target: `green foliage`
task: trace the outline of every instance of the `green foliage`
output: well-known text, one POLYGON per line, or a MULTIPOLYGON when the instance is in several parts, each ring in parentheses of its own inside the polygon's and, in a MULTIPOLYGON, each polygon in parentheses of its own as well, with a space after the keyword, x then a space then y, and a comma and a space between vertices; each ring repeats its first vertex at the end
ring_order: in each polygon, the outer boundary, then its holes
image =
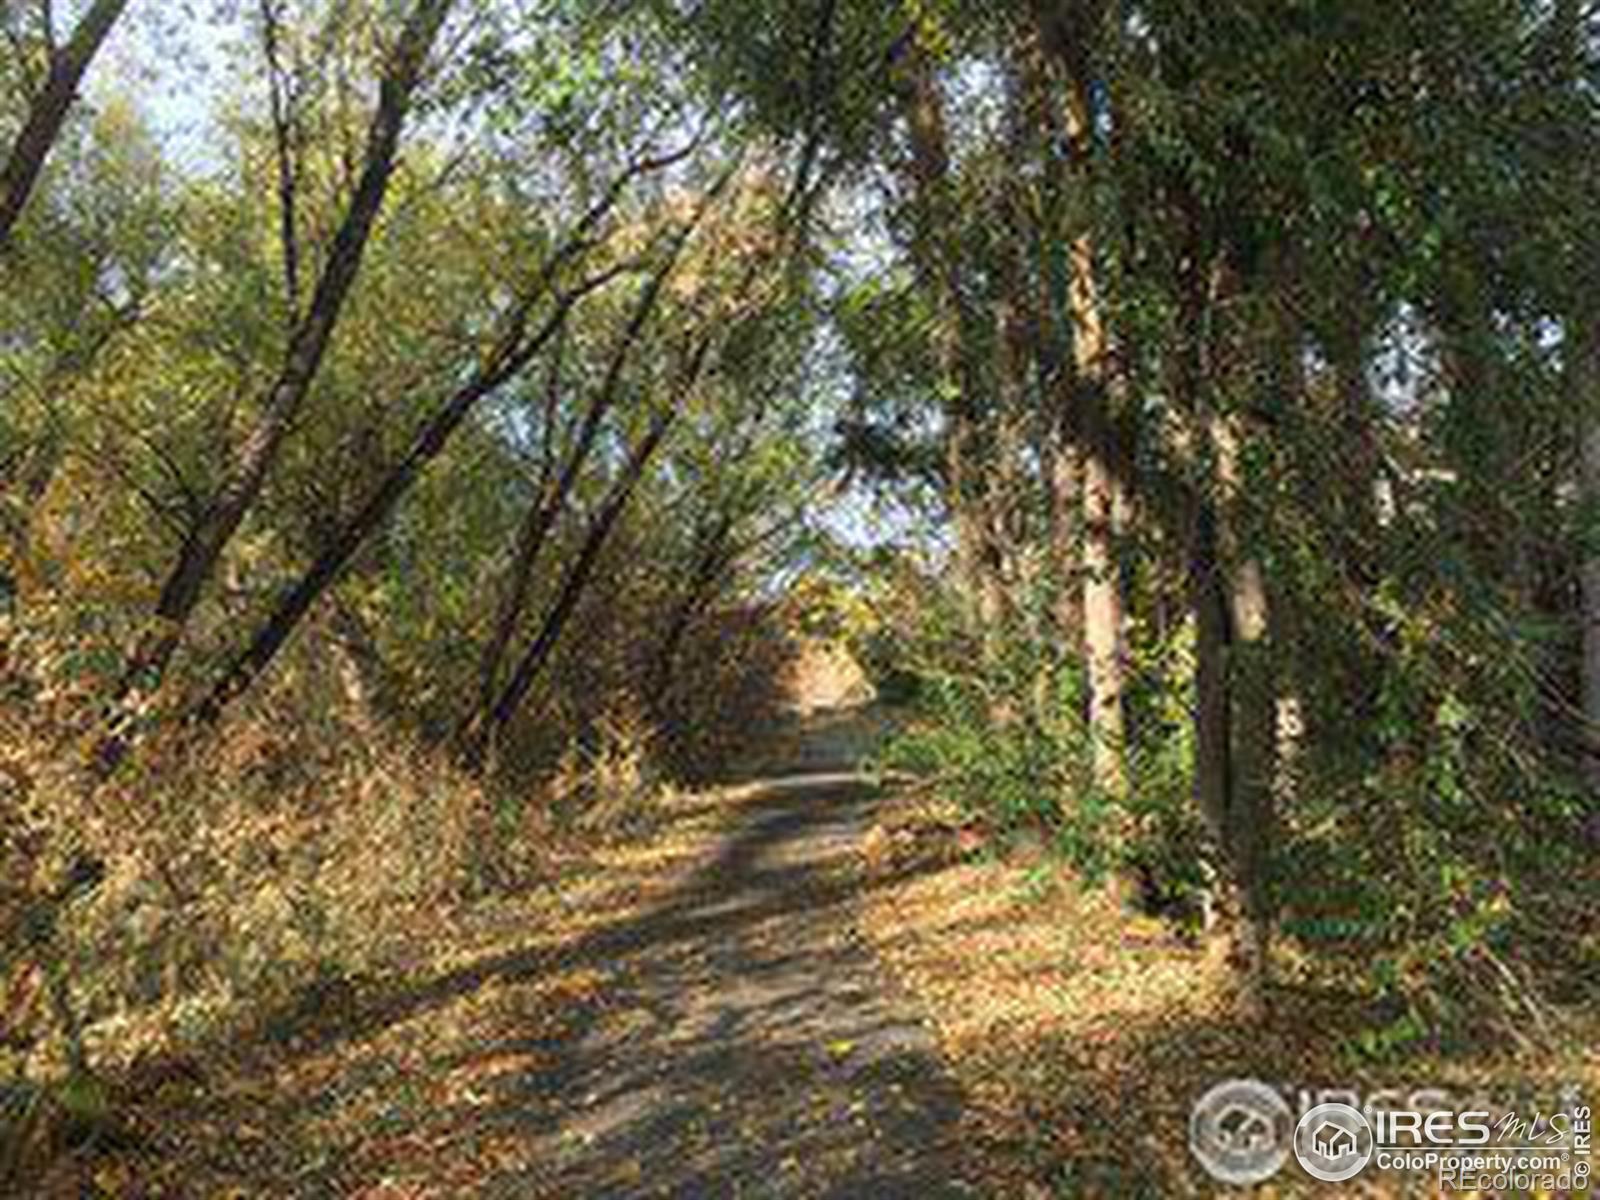
MULTIPOLYGON (((1185 915, 1252 885, 1238 830, 1202 818, 1196 795, 1262 796, 1263 890, 1289 969, 1372 1002, 1369 1058, 1454 1036, 1485 1016, 1534 1037, 1595 967, 1594 793, 1586 783, 1582 593, 1600 529, 1579 443, 1597 400, 1596 61, 1582 6, 1500 0, 1089 4, 735 0, 459 5, 405 136, 397 170, 309 391, 190 622, 160 693, 131 700, 119 728, 151 750, 105 791, 83 765, 151 622, 176 551, 194 543, 265 412, 353 193, 401 3, 308 3, 232 11, 229 69, 201 96, 210 158, 190 164, 167 107, 136 103, 136 79, 102 80, 77 104, 0 275, 0 871, 25 899, 84 842, 103 843, 116 870, 65 940, 90 1024, 201 1028, 233 1004, 378 958, 384 917, 507 886, 551 829, 646 829, 660 788, 725 769, 743 734, 778 719, 795 633, 848 642, 905 719, 878 764, 938 792, 985 832, 1046 843, 1088 881, 1136 873, 1155 907, 1185 915), (417 466, 220 729, 197 735, 187 715, 305 572, 345 536, 404 462, 417 466), (1104 533, 1125 612, 1117 629, 1126 789, 1099 790, 1080 622, 1083 563, 1104 533), (535 681, 483 764, 461 748, 520 658, 535 681), (1201 701, 1218 705, 1221 776, 1199 780, 1201 701), (1110 521, 1080 491, 1091 458, 1126 492, 1110 521), (423 461, 418 436, 460 395, 475 405, 423 461), (557 318, 560 330, 522 363, 505 347, 557 318), (1259 570, 1267 619, 1255 630, 1244 583, 1259 570), (1228 607, 1210 642, 1194 617, 1228 607)), ((18 130, 46 50, 6 7, 0 136, 18 130)))

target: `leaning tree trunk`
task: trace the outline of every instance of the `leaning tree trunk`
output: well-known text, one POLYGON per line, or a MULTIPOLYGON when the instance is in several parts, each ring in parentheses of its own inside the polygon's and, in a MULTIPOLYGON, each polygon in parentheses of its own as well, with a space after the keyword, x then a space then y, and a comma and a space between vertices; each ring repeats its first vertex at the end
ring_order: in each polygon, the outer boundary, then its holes
POLYGON ((703 336, 692 352, 674 396, 652 418, 647 431, 633 447, 595 517, 588 523, 578 555, 559 585, 555 599, 494 701, 459 736, 465 764, 474 771, 482 770, 552 656, 586 589, 616 524, 628 507, 633 493, 671 429, 681 407, 698 384, 711 351, 711 336, 703 336))
POLYGON ((126 751, 126 739, 117 727, 131 706, 123 703, 130 694, 153 692, 161 680, 221 556, 259 494, 269 470, 316 377, 360 265, 394 171, 402 127, 432 45, 453 0, 419 0, 406 23, 380 86, 378 107, 370 127, 363 171, 335 237, 310 307, 294 331, 279 376, 268 393, 262 410, 216 495, 185 540, 160 592, 152 625, 128 662, 115 696, 122 711, 113 720, 113 730, 97 754, 103 772, 113 770, 126 751))
POLYGON ((476 405, 514 376, 541 349, 565 319, 572 299, 568 296, 532 338, 503 363, 463 385, 424 423, 406 454, 389 471, 353 515, 342 523, 293 585, 285 591, 243 652, 228 665, 194 715, 201 722, 213 722, 274 660, 308 612, 338 578, 359 549, 383 524, 429 465, 436 459, 476 405))
POLYGON ((628 322, 611 353, 605 376, 585 410, 572 443, 554 479, 536 492, 517 535, 511 570, 479 662, 479 691, 477 703, 466 715, 465 729, 487 716, 494 703, 503 662, 523 616, 544 546, 568 503, 582 470, 587 466, 605 420, 613 408, 631 354, 650 319, 691 232, 692 225, 675 238, 667 261, 652 275, 640 293, 628 322))
POLYGON ((700 543, 689 582, 677 604, 646 676, 645 699, 648 706, 659 715, 671 690, 680 649, 694 621, 714 597, 719 578, 724 574, 734 556, 729 546, 736 518, 731 506, 721 514, 700 543))
POLYGON ((47 157, 58 138, 87 68, 127 6, 127 0, 95 0, 73 31, 66 45, 52 54, 46 83, 30 105, 27 118, 0 170, 0 249, 6 245, 38 180, 47 157))
POLYGON ((548 317, 530 334, 529 325, 539 302, 548 295, 563 267, 580 258, 590 246, 593 232, 621 195, 621 184, 652 165, 650 159, 632 166, 576 225, 561 246, 550 255, 517 306, 484 365, 428 417, 405 453, 352 515, 339 526, 316 557, 277 602, 244 651, 231 661, 191 716, 197 723, 215 722, 231 702, 246 691, 278 655, 314 604, 333 586, 361 547, 380 529, 427 468, 439 456, 479 403, 522 373, 564 327, 573 308, 591 292, 603 286, 623 270, 620 265, 603 270, 559 294, 548 317))
POLYGON ((648 431, 630 454, 621 475, 587 529, 577 557, 560 585, 555 601, 492 706, 466 740, 466 763, 471 769, 481 770, 522 706, 551 657, 588 586, 589 580, 615 525, 627 507, 634 490, 672 424, 676 412, 669 408, 655 416, 648 431))

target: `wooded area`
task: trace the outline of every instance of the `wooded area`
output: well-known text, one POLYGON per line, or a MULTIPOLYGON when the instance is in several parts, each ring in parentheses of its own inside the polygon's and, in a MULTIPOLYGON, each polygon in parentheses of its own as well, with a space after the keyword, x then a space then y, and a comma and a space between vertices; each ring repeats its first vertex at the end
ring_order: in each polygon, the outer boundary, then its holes
POLYGON ((1217 947, 1240 1022, 1316 996, 1348 1013, 1343 1045, 1370 1064, 1498 1046, 1549 1063, 1589 1036, 1600 960, 1600 15, 1587 0, 1242 0, 641 0, 627 5, 503 0, 0 1, 0 1140, 0 1189, 114 1149, 127 1080, 303 999, 392 971, 430 913, 470 914, 560 880, 557 848, 619 837, 664 848, 650 798, 724 782, 788 723, 802 648, 822 642, 862 663, 890 720, 866 764, 892 791, 937 806, 915 834, 955 856, 1041 847, 1050 869, 1132 921, 1159 921, 1176 954, 1217 947))

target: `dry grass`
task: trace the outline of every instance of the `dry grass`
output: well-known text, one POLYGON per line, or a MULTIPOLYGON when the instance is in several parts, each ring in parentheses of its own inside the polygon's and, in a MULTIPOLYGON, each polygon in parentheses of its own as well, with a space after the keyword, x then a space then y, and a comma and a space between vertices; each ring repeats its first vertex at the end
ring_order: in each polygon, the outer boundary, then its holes
MULTIPOLYGON (((1372 1088, 1437 1086, 1503 1096, 1513 1085, 1550 1098, 1561 1084, 1578 1082, 1590 1103, 1600 1094, 1600 1068, 1590 1036, 1535 1055, 1495 1045, 1459 1057, 1419 1056, 1383 1064, 1358 1061, 1345 1047, 1361 1016, 1347 1001, 1306 990, 1278 989, 1260 1020, 1243 1018, 1226 956, 1212 948, 1187 948, 1145 918, 1122 918, 1103 890, 1088 891, 1033 853, 1000 860, 966 844, 946 813, 906 798, 893 808, 862 847, 867 871, 920 856, 931 869, 898 872, 894 886, 868 890, 863 926, 880 952, 928 1010, 967 1096, 967 1135, 983 1159, 996 1196, 1167 1197, 1235 1194, 1206 1176, 1186 1149, 1190 1106, 1209 1086, 1231 1077, 1253 1077, 1279 1084, 1372 1088)), ((1432 1195, 1433 1182, 1369 1172, 1339 1187, 1340 1196, 1432 1195)), ((1259 1196, 1326 1196, 1336 1191, 1290 1168, 1252 1193, 1259 1196)))
POLYGON ((60 1155, 27 1185, 32 1195, 212 1197, 317 1194, 369 1197, 449 1197, 471 1194, 477 1181, 527 1170, 528 1142, 511 1123, 494 1118, 508 1087, 545 1069, 546 1048, 606 1003, 611 974, 606 962, 570 959, 564 951, 601 926, 654 906, 725 821, 724 806, 707 795, 665 796, 649 830, 634 838, 567 844, 544 860, 547 877, 518 891, 412 915, 409 953, 393 957, 383 971, 304 988, 242 1030, 149 1057, 118 1078, 112 1100, 120 1121, 116 1137, 60 1155))

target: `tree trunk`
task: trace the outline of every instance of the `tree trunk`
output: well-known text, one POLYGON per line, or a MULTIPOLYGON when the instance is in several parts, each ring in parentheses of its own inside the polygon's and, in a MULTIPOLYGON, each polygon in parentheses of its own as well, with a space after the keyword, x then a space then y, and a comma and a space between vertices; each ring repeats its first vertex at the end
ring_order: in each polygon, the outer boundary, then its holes
POLYGON ((283 67, 281 55, 282 23, 278 0, 261 0, 262 47, 267 69, 271 125, 273 132, 281 259, 283 267, 286 317, 292 330, 298 319, 300 302, 300 255, 298 213, 299 178, 297 155, 299 136, 297 101, 289 74, 283 67))
POLYGON ((987 646, 1001 616, 1002 589, 989 539, 983 469, 982 385, 976 348, 969 343, 978 323, 962 284, 957 207, 951 194, 949 155, 942 101, 927 52, 913 40, 906 48, 897 83, 909 135, 915 223, 912 251, 921 277, 937 298, 935 339, 946 428, 945 443, 946 492, 955 536, 956 578, 968 605, 968 622, 987 646))
MULTIPOLYGON (((1081 486, 1081 462, 1075 435, 1062 427, 1067 423, 1065 412, 1071 402, 1057 398, 1051 405, 1053 409, 1047 465, 1051 520, 1049 552, 1057 589, 1054 602, 1055 632, 1067 657, 1080 660, 1084 653, 1084 606, 1082 599, 1080 540, 1083 505, 1081 486)), ((1066 387, 1050 386, 1051 393, 1070 391, 1073 385, 1070 377, 1064 377, 1066 387)))
POLYGON ((1173 384, 1195 450, 1192 482, 1195 519, 1190 538, 1190 595, 1196 630, 1195 721, 1195 792, 1200 811, 1224 859, 1239 911, 1233 926, 1235 958, 1242 972, 1244 1003, 1253 1011, 1261 1005, 1274 915, 1270 871, 1275 846, 1274 789, 1277 779, 1278 711, 1266 587, 1261 565, 1248 543, 1239 420, 1216 409, 1218 359, 1213 322, 1219 296, 1233 281, 1226 265, 1207 250, 1194 196, 1181 199, 1189 227, 1173 384))
MULTIPOLYGON (((1300 689, 1305 680, 1305 667, 1295 649, 1305 642, 1300 632, 1304 619, 1290 594, 1276 596, 1269 610, 1267 635, 1272 645, 1275 680, 1272 795, 1275 808, 1291 806, 1299 792, 1301 761, 1307 735, 1306 709, 1300 689)), ((1292 295, 1294 278, 1282 259, 1274 259, 1273 284, 1278 296, 1271 340, 1273 360, 1268 371, 1269 386, 1277 393, 1277 404, 1286 410, 1304 409, 1307 401, 1307 382, 1304 339, 1292 295)), ((1381 534, 1375 488, 1377 464, 1374 453, 1367 489, 1373 517, 1371 552, 1376 555, 1381 534)), ((1361 411, 1367 413, 1366 389, 1363 385, 1361 411)))
POLYGON ((1115 361, 1105 326, 1087 194, 1094 181, 1095 136, 1092 98, 1094 14, 1083 6, 1036 4, 1032 13, 1041 46, 1061 68, 1063 101, 1058 109, 1069 157, 1067 179, 1078 194, 1071 198, 1078 213, 1063 234, 1068 256, 1068 307, 1075 389, 1071 427, 1077 438, 1077 464, 1082 517, 1082 623, 1091 746, 1091 775, 1096 788, 1114 798, 1126 797, 1129 788, 1125 755, 1123 632, 1125 618, 1117 551, 1118 526, 1128 507, 1115 454, 1116 407, 1125 397, 1123 366, 1115 361))
POLYGON ((1244 976, 1247 998, 1255 1002, 1266 976, 1274 912, 1269 868, 1274 844, 1278 724, 1264 583, 1258 564, 1247 560, 1230 575, 1223 553, 1227 538, 1217 504, 1209 498, 1199 500, 1190 557, 1190 592, 1196 631, 1195 716, 1195 793, 1202 816, 1224 856, 1240 907, 1234 931, 1235 955, 1244 976))
POLYGON ((549 535, 563 511, 596 442, 604 420, 613 407, 629 355, 642 334, 690 232, 686 230, 675 241, 669 260, 653 275, 642 290, 624 330, 612 352, 605 375, 596 394, 585 411, 573 443, 556 478, 536 495, 518 534, 512 568, 479 663, 479 694, 476 706, 466 715, 465 728, 487 715, 494 703, 501 667, 524 612, 538 562, 549 535))
POLYGON ((1049 559, 1055 587, 1053 610, 1055 634, 1067 659, 1081 660, 1084 653, 1084 614, 1081 546, 1084 511, 1082 433, 1079 405, 1080 386, 1068 352, 1072 337, 1061 328, 1058 305, 1048 282, 1049 265, 1042 262, 1035 354, 1045 412, 1041 457, 1049 504, 1049 559))
POLYGON ((1123 753, 1125 734, 1122 699, 1125 684, 1121 654, 1123 603, 1115 547, 1116 482, 1105 451, 1091 442, 1085 445, 1082 486, 1083 506, 1083 627, 1088 686, 1088 717, 1092 748, 1092 776, 1097 787, 1112 797, 1125 795, 1127 787, 1123 753))
POLYGON ((87 68, 127 5, 127 0, 95 0, 71 34, 65 46, 52 54, 49 73, 41 92, 31 101, 28 116, 0 170, 0 250, 5 247, 37 182, 47 156, 57 140, 87 68))
POLYGON ((1574 373, 1580 425, 1580 486, 1581 510, 1587 518, 1580 559, 1582 646, 1582 746, 1584 773, 1592 792, 1600 798, 1600 319, 1574 323, 1571 369, 1574 373))
MULTIPOLYGON (((418 0, 395 47, 381 85, 377 110, 370 127, 363 172, 336 235, 310 307, 294 331, 279 376, 268 393, 261 414, 228 471, 217 494, 186 539, 159 595, 153 626, 132 655, 117 691, 119 700, 132 692, 152 692, 159 684, 221 556, 259 494, 269 470, 314 381, 353 283, 393 174, 403 123, 430 49, 450 7, 452 0, 418 0)), ((122 747, 107 743, 101 760, 109 769, 121 757, 122 747)))
POLYGON ((1378 551, 1379 529, 1375 489, 1379 463, 1378 445, 1373 428, 1371 391, 1367 374, 1367 336, 1353 323, 1330 348, 1338 408, 1332 425, 1342 450, 1341 469, 1337 472, 1338 504, 1335 527, 1340 555, 1346 570, 1359 586, 1371 587, 1379 577, 1378 551))
POLYGON ((648 674, 646 684, 646 701, 651 709, 659 709, 670 691, 680 647, 692 623, 713 596, 718 579, 729 565, 728 543, 734 528, 734 513, 730 510, 721 515, 705 536, 698 553, 689 583, 676 607, 648 674))
POLYGON ((528 293, 522 298, 483 368, 447 400, 422 426, 407 453, 389 472, 358 510, 334 532, 316 559, 281 598, 246 650, 230 664, 191 717, 200 723, 214 722, 232 701, 245 692, 275 658, 313 605, 336 581, 361 546, 385 521, 427 467, 438 457, 478 403, 522 372, 564 326, 571 309, 584 297, 621 273, 620 265, 594 275, 562 294, 550 315, 531 337, 526 328, 539 301, 545 296, 561 269, 589 247, 589 235, 620 196, 620 185, 651 164, 635 164, 579 222, 562 246, 544 263, 528 293))
POLYGON ((1278 708, 1266 586, 1260 561, 1249 551, 1239 527, 1244 485, 1240 477, 1238 436, 1226 422, 1216 422, 1214 441, 1224 507, 1217 528, 1217 542, 1228 578, 1229 621, 1224 659, 1229 717, 1225 841, 1241 894, 1244 919, 1240 927, 1239 950, 1248 980, 1257 985, 1266 977, 1274 913, 1270 860, 1275 840, 1278 731, 1278 708))
POLYGON ((1035 288, 1031 310, 1033 353, 1043 411, 1039 457, 1048 500, 1048 560, 1054 586, 1052 610, 1053 631, 1064 657, 1075 662, 1083 659, 1084 612, 1080 546, 1083 508, 1079 386, 1072 360, 1073 339, 1058 282, 1070 274, 1070 257, 1062 261, 1057 212, 1074 199, 1066 167, 1054 147, 1063 135, 1063 106, 1058 102, 1056 81, 1051 78, 1038 31, 1032 32, 1019 45, 1024 118, 1037 135, 1043 160, 1043 206, 1045 214, 1035 269, 1035 288))
POLYGON ((1195 736, 1195 792, 1198 806, 1214 840, 1226 855, 1229 851, 1229 802, 1232 791, 1232 738, 1230 728, 1231 706, 1226 665, 1227 650, 1231 640, 1230 609, 1219 556, 1215 505, 1208 496, 1198 499, 1190 547, 1189 586, 1196 631, 1194 728, 1195 736))
POLYGON ((655 453, 670 430, 682 400, 690 394, 698 382, 709 355, 712 340, 707 335, 695 346, 673 400, 653 417, 648 430, 629 455, 596 516, 590 522, 577 558, 561 583, 555 601, 496 699, 459 737, 467 766, 481 771, 553 653, 582 596, 612 530, 628 504, 655 453))
MULTIPOLYGON (((1118 524, 1125 505, 1115 461, 1113 406, 1123 390, 1120 367, 1113 362, 1105 327, 1092 236, 1086 229, 1071 238, 1069 300, 1074 366, 1079 385, 1078 410, 1082 505, 1083 629, 1089 699, 1088 717, 1092 748, 1092 777, 1097 788, 1112 797, 1125 797, 1128 789, 1124 749, 1125 733, 1123 698, 1125 683, 1122 650, 1124 606, 1117 552, 1118 524)), ((1087 181, 1092 132, 1087 79, 1071 79, 1066 110, 1067 134, 1079 163, 1078 176, 1087 181)))
POLYGON ((1002 249, 995 271, 1000 297, 994 306, 995 360, 994 410, 988 423, 990 440, 984 491, 985 545, 996 594, 991 601, 990 632, 995 644, 988 651, 992 659, 1000 655, 1007 631, 1026 633, 1027 610, 1017 614, 1018 599, 1028 595, 1030 558, 1021 548, 1026 542, 1030 483, 1024 472, 1030 438, 1029 388, 1032 357, 1024 305, 1027 299, 1021 281, 1022 265, 1014 254, 1002 249))
POLYGON ((229 665, 194 715, 200 722, 214 722, 234 699, 243 694, 279 653, 310 608, 338 578, 357 551, 384 522, 424 470, 440 453, 474 407, 521 369, 548 341, 568 313, 571 301, 568 296, 533 338, 508 362, 461 387, 423 426, 406 455, 392 468, 355 514, 339 526, 312 564, 282 596, 245 651, 229 665))
POLYGON ((675 412, 669 408, 656 416, 644 438, 632 451, 622 473, 587 530, 578 557, 565 576, 556 599, 502 691, 476 729, 469 733, 466 744, 466 762, 475 771, 483 768, 493 747, 499 742, 549 660, 579 602, 611 532, 628 503, 651 458, 669 431, 675 412))

